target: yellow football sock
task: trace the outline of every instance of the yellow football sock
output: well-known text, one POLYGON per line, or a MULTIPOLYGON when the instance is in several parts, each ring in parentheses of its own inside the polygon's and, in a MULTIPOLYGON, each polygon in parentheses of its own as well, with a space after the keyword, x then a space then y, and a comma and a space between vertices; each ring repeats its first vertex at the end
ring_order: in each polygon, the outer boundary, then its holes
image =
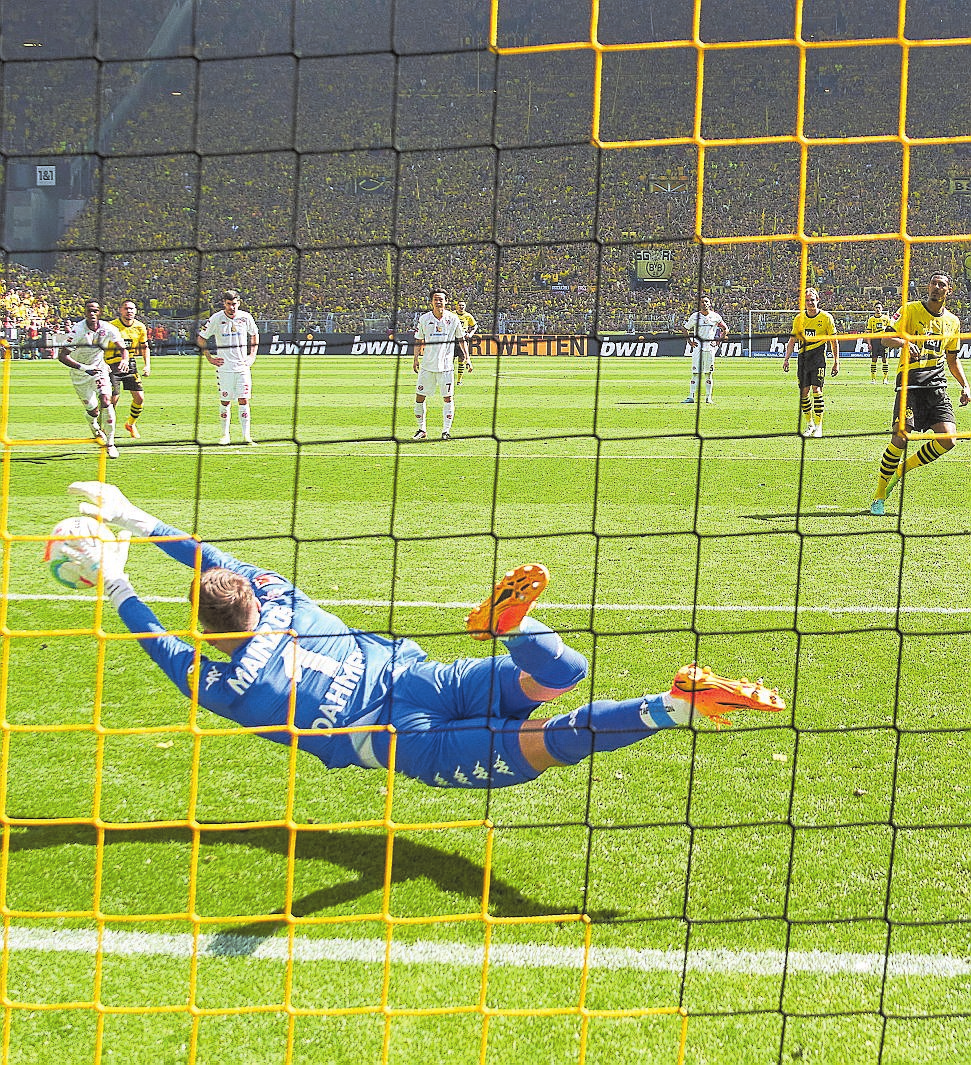
POLYGON ((882 455, 875 496, 875 500, 885 500, 887 493, 887 484, 891 478, 897 471, 904 450, 897 447, 891 442, 882 455))

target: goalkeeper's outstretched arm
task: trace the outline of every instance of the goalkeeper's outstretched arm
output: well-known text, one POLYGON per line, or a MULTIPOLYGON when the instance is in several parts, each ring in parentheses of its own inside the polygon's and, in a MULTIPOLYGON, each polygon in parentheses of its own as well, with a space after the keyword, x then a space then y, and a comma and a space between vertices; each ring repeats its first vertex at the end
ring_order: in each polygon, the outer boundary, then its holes
MULTIPOLYGON (((193 645, 169 634, 149 606, 141 600, 125 572, 131 535, 170 538, 156 544, 166 554, 192 569, 200 552, 202 571, 218 567, 231 568, 248 576, 261 571, 165 523, 136 507, 114 486, 95 481, 72 483, 68 492, 83 498, 78 507, 82 513, 123 529, 116 541, 102 543, 97 561, 103 574, 105 591, 128 630, 139 636, 139 644, 185 696, 192 696, 193 673, 206 674, 213 663, 207 658, 199 655, 193 645)), ((200 693, 200 704, 225 715, 228 702, 221 689, 200 693)))
POLYGON ((215 567, 230 568, 250 576, 260 571, 213 546, 199 540, 191 534, 169 525, 132 504, 122 492, 115 486, 96 481, 72 482, 67 492, 82 497, 78 507, 81 513, 126 530, 135 536, 160 538, 156 543, 157 547, 176 561, 191 569, 196 568, 197 556, 201 554, 200 570, 204 572, 215 567))

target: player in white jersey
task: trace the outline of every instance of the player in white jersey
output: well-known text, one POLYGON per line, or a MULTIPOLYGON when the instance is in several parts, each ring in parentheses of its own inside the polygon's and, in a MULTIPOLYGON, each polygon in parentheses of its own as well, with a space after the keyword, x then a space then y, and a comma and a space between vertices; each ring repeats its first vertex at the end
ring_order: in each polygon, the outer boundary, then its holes
POLYGON ((235 289, 228 289, 222 293, 223 310, 213 314, 199 331, 196 342, 202 353, 217 370, 217 382, 220 398, 220 415, 221 433, 219 444, 230 444, 231 403, 237 401, 244 444, 256 444, 251 434, 251 420, 250 401, 252 389, 251 367, 257 356, 259 340, 259 332, 252 315, 240 309, 240 295, 235 289), (210 351, 208 342, 212 338, 215 342, 215 352, 210 351))
MULTIPOLYGON (((112 391, 105 352, 114 345, 121 353, 126 353, 126 343, 116 327, 100 319, 101 307, 97 301, 91 300, 85 304, 85 318, 70 330, 67 344, 58 351, 58 360, 70 369, 72 382, 89 418, 91 431, 95 439, 107 449, 108 458, 117 458, 119 453, 115 445, 116 410, 111 402, 112 391)), ((122 364, 127 363, 127 354, 123 354, 122 364)))
POLYGON ((447 294, 441 289, 430 291, 431 310, 421 315, 417 324, 413 368, 418 377, 414 409, 418 427, 413 437, 416 441, 426 439, 426 398, 440 389, 443 400, 443 423, 442 440, 451 440, 451 427, 454 415, 453 392, 454 379, 453 358, 456 345, 467 363, 469 358, 464 326, 456 314, 445 309, 447 294))
POLYGON ((714 359, 722 338, 727 334, 727 326, 720 314, 712 309, 709 297, 702 296, 699 303, 699 309, 693 312, 684 322, 681 332, 688 337, 688 345, 692 358, 692 374, 688 397, 681 402, 692 405, 695 401, 697 387, 701 373, 706 375, 706 403, 713 404, 713 375, 714 359))

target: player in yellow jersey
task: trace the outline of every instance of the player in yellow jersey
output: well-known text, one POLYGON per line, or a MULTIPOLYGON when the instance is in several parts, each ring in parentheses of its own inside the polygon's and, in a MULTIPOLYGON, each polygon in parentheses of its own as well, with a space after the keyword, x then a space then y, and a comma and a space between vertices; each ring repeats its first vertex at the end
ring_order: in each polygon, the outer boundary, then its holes
MULTIPOLYGON (((462 323, 465 330, 466 340, 477 331, 477 323, 474 317, 467 310, 467 304, 463 301, 457 301, 456 306, 456 315, 462 323)), ((472 362, 467 344, 464 357, 460 346, 457 341, 454 348, 457 361, 457 374, 456 385, 461 384, 463 375, 466 370, 472 372, 472 362)))
POLYGON ((824 402, 822 392, 825 379, 827 345, 831 350, 833 359, 831 373, 835 377, 839 372, 839 352, 834 319, 830 313, 820 309, 818 291, 813 288, 806 288, 804 300, 805 310, 799 313, 794 320, 783 361, 783 371, 788 372, 790 358, 797 344, 799 348, 798 361, 801 413, 806 426, 802 431, 805 437, 822 437, 824 402))
POLYGON ((118 317, 112 322, 126 341, 128 352, 122 360, 122 354, 113 349, 105 355, 109 366, 112 389, 112 404, 117 407, 122 389, 131 393, 131 405, 125 428, 134 440, 141 436, 136 425, 144 406, 144 392, 142 380, 138 370, 137 357, 142 357, 142 375, 148 377, 151 371, 150 356, 146 326, 136 318, 137 307, 132 300, 126 299, 120 304, 118 317))
POLYGON ((948 395, 945 365, 961 386, 960 405, 965 407, 971 400, 971 390, 958 357, 960 320, 943 306, 951 290, 949 275, 935 271, 929 279, 926 298, 905 304, 896 325, 897 336, 887 340, 887 346, 900 349, 899 371, 897 376, 891 440, 881 459, 875 495, 869 511, 874 515, 884 515, 887 496, 906 473, 934 461, 955 446, 956 423, 952 404, 948 395), (917 452, 904 460, 904 452, 909 434, 924 431, 940 434, 940 438, 926 440, 917 452), (904 413, 903 430, 900 425, 902 408, 904 413))
POLYGON ((874 308, 874 312, 868 319, 866 325, 866 338, 870 352, 871 360, 871 380, 875 382, 878 359, 882 360, 883 378, 883 384, 888 383, 889 374, 888 357, 885 339, 878 334, 894 333, 894 323, 890 315, 885 313, 882 303, 877 303, 874 308))

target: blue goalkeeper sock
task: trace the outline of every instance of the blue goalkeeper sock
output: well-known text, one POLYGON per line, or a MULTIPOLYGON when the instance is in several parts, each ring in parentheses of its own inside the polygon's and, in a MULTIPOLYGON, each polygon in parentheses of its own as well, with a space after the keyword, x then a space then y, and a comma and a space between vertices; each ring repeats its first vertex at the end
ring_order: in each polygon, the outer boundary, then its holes
POLYGON ((595 753, 615 751, 649 737, 662 729, 686 724, 690 717, 690 706, 679 706, 662 694, 621 701, 595 701, 573 711, 550 718, 546 723, 543 734, 546 747, 551 756, 563 764, 576 764, 595 753))
POLYGON ((505 644, 514 663, 539 684, 546 688, 566 690, 575 686, 587 675, 588 665, 586 658, 581 653, 566 645, 560 635, 536 619, 527 616, 523 618, 517 630, 513 633, 500 637, 505 644))

